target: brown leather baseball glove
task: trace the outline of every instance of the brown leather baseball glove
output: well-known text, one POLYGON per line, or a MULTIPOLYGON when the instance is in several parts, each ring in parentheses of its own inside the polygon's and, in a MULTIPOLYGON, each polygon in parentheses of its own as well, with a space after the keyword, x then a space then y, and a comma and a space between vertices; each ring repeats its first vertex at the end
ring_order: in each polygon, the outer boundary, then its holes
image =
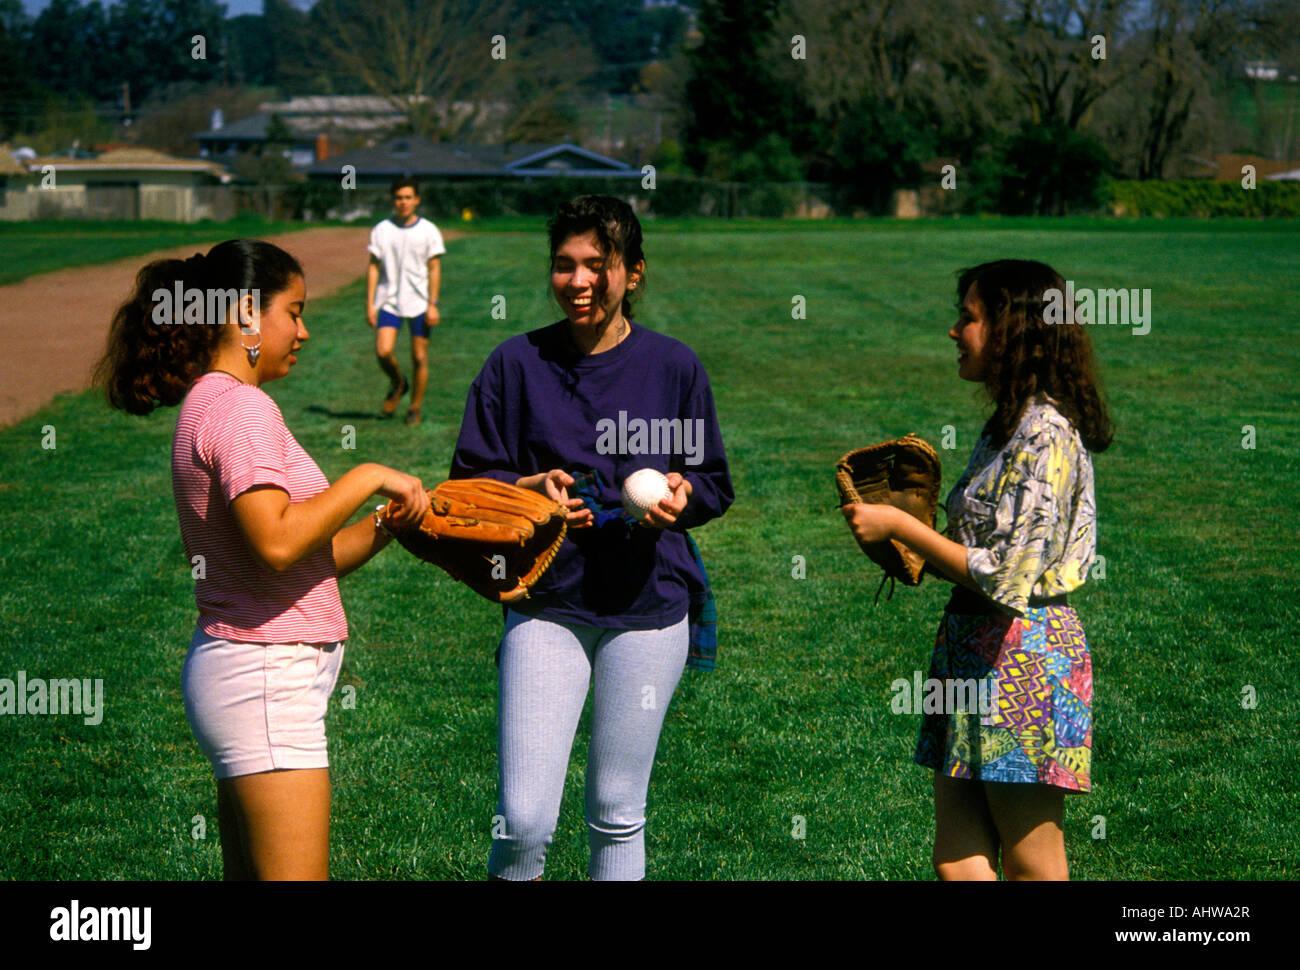
MULTIPOLYGON (((836 482, 842 506, 851 503, 888 504, 902 509, 931 527, 935 527, 941 481, 941 465, 937 454, 929 443, 914 434, 850 452, 837 461, 836 482)), ((896 539, 875 543, 860 544, 864 552, 885 570, 886 577, 913 586, 919 585, 925 568, 925 560, 896 539)))
POLYGON ((378 512, 379 522, 412 554, 447 571, 452 577, 491 601, 508 603, 528 596, 528 592, 550 565, 565 538, 566 524, 564 508, 540 493, 486 478, 447 480, 428 491, 432 505, 417 528, 394 530, 389 522, 394 505, 391 501, 378 512))

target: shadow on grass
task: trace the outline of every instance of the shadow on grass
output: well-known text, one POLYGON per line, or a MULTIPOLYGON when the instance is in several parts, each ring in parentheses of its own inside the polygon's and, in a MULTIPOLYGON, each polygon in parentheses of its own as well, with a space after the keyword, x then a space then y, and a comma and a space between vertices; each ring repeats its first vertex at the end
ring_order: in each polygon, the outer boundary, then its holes
POLYGON ((335 411, 318 404, 313 404, 304 408, 307 412, 324 415, 335 418, 342 418, 354 420, 367 420, 379 422, 388 422, 394 420, 394 416, 364 411, 335 411))

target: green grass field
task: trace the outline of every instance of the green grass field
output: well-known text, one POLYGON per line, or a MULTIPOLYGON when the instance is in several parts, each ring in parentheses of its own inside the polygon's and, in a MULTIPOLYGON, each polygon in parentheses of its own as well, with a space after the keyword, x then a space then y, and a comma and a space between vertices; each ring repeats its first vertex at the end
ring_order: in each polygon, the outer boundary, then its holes
MULTIPOLYGON (((910 761, 920 716, 891 714, 889 683, 926 667, 947 587, 932 580, 871 605, 879 574, 854 546, 835 507, 832 464, 846 449, 914 430, 938 444, 949 425, 957 447, 943 452, 945 493, 962 470, 985 414, 974 386, 958 380, 951 340, 954 270, 988 258, 1017 255, 1048 260, 1081 286, 1150 287, 1155 305, 1150 334, 1092 328, 1119 435, 1096 461, 1099 543, 1107 574, 1075 598, 1094 655, 1094 793, 1066 800, 1067 848, 1075 879, 1297 879, 1300 801, 1294 776, 1300 534, 1291 508, 1300 466, 1298 232, 1290 225, 968 221, 942 225, 647 227, 648 289, 639 322, 691 344, 713 381, 738 499, 728 515, 697 532, 719 598, 721 655, 717 673, 688 675, 670 707, 650 791, 648 855, 650 879, 930 879, 931 779, 910 761), (807 320, 791 319, 794 296, 806 297, 807 320), (793 816, 806 819, 806 838, 792 838, 793 816), (806 579, 792 578, 794 556, 806 561, 806 579), (1255 428, 1255 448, 1243 448, 1243 426, 1255 428)), ((184 720, 178 678, 196 615, 168 481, 172 410, 130 419, 87 394, 65 397, 0 435, 0 677, 103 678, 106 711, 96 727, 76 717, 0 716, 0 879, 215 879, 220 873, 214 782, 184 720), (207 819, 206 839, 194 839, 195 816, 207 819)), ((502 621, 498 611, 394 546, 342 585, 352 636, 328 723, 334 778, 333 876, 344 879, 482 879, 496 791, 494 650, 502 621)), ((358 461, 381 460, 435 481, 445 477, 468 385, 495 343, 558 317, 547 301, 543 234, 493 232, 454 242, 445 261, 442 312, 424 425, 415 430, 373 417, 384 389, 361 313, 362 284, 309 306, 310 341, 293 376, 268 387, 294 433, 332 479, 358 461), (493 295, 507 296, 508 320, 490 318, 493 295), (356 450, 341 447, 351 425, 356 450)), ((547 878, 583 878, 587 851, 581 799, 586 721, 577 738, 547 878)))
POLYGON ((29 276, 64 268, 101 263, 187 244, 211 243, 235 236, 263 236, 303 229, 298 223, 272 222, 252 215, 224 223, 206 221, 190 224, 156 221, 118 221, 60 220, 0 222, 0 242, 6 257, 0 268, 0 286, 17 282, 29 276))

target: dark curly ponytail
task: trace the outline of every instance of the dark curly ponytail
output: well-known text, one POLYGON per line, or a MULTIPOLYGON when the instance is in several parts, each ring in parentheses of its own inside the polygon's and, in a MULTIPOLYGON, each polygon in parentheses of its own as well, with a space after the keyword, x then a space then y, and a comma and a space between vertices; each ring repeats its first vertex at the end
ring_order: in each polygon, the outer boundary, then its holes
POLYGON ((95 370, 95 384, 105 389, 110 405, 133 414, 146 415, 157 407, 179 405, 195 380, 207 370, 222 337, 225 319, 206 319, 206 308, 215 305, 209 298, 194 308, 201 319, 195 319, 171 298, 174 293, 202 292, 258 291, 261 310, 303 270, 295 258, 276 246, 258 240, 238 239, 219 243, 206 256, 198 254, 186 260, 168 259, 151 262, 138 271, 132 294, 114 313, 105 354, 95 370))

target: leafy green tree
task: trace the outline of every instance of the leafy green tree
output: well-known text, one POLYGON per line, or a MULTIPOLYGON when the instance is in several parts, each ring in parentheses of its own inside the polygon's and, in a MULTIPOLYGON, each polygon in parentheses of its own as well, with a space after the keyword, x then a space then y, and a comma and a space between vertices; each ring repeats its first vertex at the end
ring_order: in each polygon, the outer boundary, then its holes
POLYGON ((772 71, 773 48, 780 45, 772 27, 778 12, 778 0, 704 0, 699 7, 697 22, 702 40, 690 53, 691 76, 685 88, 688 113, 683 142, 686 161, 695 171, 717 178, 737 178, 742 170, 748 175, 774 179, 781 177, 776 168, 761 164, 756 172, 740 160, 774 132, 799 155, 811 141, 806 126, 798 119, 804 114, 796 90, 779 82, 772 71))
POLYGON ((226 65, 232 83, 262 86, 273 84, 277 69, 275 50, 278 39, 270 30, 265 16, 247 14, 228 19, 225 24, 226 42, 226 65))
POLYGON ((241 153, 231 164, 232 170, 241 178, 262 185, 283 185, 294 180, 294 174, 290 160, 284 154, 292 147, 293 139, 291 130, 278 114, 272 114, 268 123, 265 142, 258 150, 241 153))
POLYGON ((998 130, 998 120, 1015 114, 1011 90, 998 76, 988 56, 988 40, 977 27, 993 0, 783 0, 774 35, 786 44, 770 47, 771 71, 781 84, 795 92, 807 123, 806 135, 797 140, 811 181, 832 183, 832 201, 839 211, 867 210, 885 214, 895 189, 919 187, 924 177, 921 164, 935 156, 966 157, 998 130), (792 41, 800 40, 802 57, 792 56, 792 41))
POLYGON ((579 43, 592 51, 598 66, 584 87, 589 91, 618 96, 635 92, 642 70, 649 64, 668 59, 683 42, 688 22, 686 10, 677 6, 647 7, 642 0, 532 0, 520 4, 528 12, 530 29, 540 33, 554 26, 564 26, 579 39, 579 43))
POLYGON ((997 193, 999 210, 1006 214, 1041 215, 1063 215, 1071 212, 1092 210, 1101 204, 1100 186, 1110 164, 1109 155, 1098 139, 1088 133, 1076 131, 1059 121, 1052 124, 1026 123, 1018 132, 1006 139, 1001 155, 1000 183, 997 193))
POLYGON ((30 42, 32 49, 41 51, 41 78, 50 89, 63 94, 74 94, 97 100, 113 99, 122 79, 116 80, 105 69, 105 59, 111 60, 112 54, 106 44, 106 17, 98 2, 82 4, 75 0, 53 0, 31 24, 30 42))
POLYGON ((315 90, 321 87, 318 73, 312 69, 312 58, 308 55, 311 39, 308 14, 296 8, 287 0, 263 0, 263 11, 261 15, 248 14, 230 18, 225 21, 226 47, 231 83, 292 88, 296 91, 315 90))
POLYGON ((170 83, 189 81, 204 83, 222 80, 224 36, 223 6, 213 0, 120 0, 108 7, 102 58, 98 65, 102 83, 115 92, 124 82, 129 83, 133 102, 140 102, 157 88, 170 83))
POLYGON ((38 105, 47 89, 35 80, 37 74, 29 60, 31 28, 31 24, 22 7, 20 0, 0 0, 0 140, 11 138, 15 132, 29 127, 30 121, 35 118, 38 105))
POLYGON ((887 214, 892 193, 899 187, 916 187, 921 177, 921 164, 933 155, 933 145, 928 133, 918 128, 916 116, 880 100, 866 99, 845 115, 835 134, 826 178, 836 186, 836 207, 841 210, 865 208, 876 214, 887 214))

